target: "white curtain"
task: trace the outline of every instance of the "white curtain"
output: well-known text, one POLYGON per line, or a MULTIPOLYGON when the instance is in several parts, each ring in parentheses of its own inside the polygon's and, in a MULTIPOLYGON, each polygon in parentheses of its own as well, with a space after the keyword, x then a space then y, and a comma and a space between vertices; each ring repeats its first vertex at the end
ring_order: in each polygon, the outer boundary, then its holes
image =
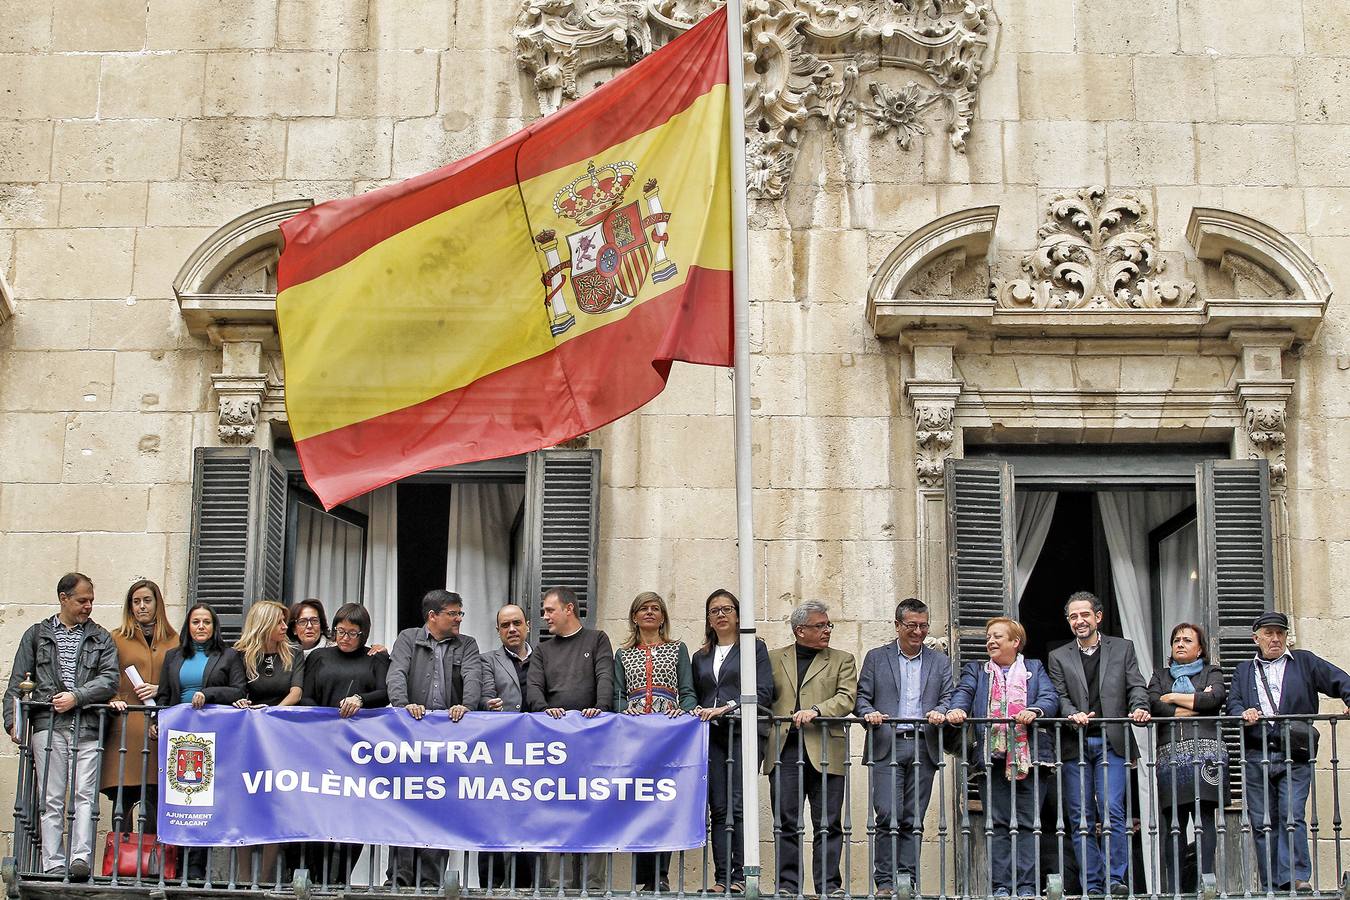
MULTIPOLYGON (((1159 545, 1159 562, 1161 591, 1160 606, 1166 615, 1168 628, 1180 622, 1203 622, 1198 580, 1198 532, 1195 520, 1191 520, 1187 525, 1162 540, 1159 545)), ((1157 657, 1160 661, 1168 656, 1169 647, 1156 648, 1157 657)))
POLYGON ((446 587, 463 597, 465 616, 462 632, 475 638, 482 649, 496 646, 494 615, 499 606, 516 599, 512 590, 512 565, 511 540, 512 526, 523 503, 525 492, 524 484, 469 483, 454 485, 451 492, 449 511, 449 544, 447 556, 446 587))
POLYGON ((397 552, 397 487, 391 484, 369 493, 368 525, 364 589, 364 604, 372 617, 372 633, 368 641, 391 647, 398 632, 397 552))
POLYGON ((292 567, 292 596, 297 599, 318 598, 330 612, 346 602, 360 602, 361 596, 362 545, 363 532, 359 526, 304 503, 297 506, 296 537, 292 567))
MULTIPOLYGON (((1153 673, 1155 660, 1160 660, 1154 641, 1152 586, 1149 569, 1149 532, 1195 501, 1194 494, 1189 492, 1100 492, 1096 494, 1108 546, 1112 578, 1123 635, 1133 642, 1143 677, 1147 681, 1153 673)), ((1142 833, 1146 860, 1154 858, 1150 845, 1153 839, 1152 825, 1159 820, 1152 779, 1139 779, 1140 807, 1151 811, 1142 833)), ((1134 727, 1134 733, 1146 761, 1155 759, 1155 748, 1148 729, 1134 727)), ((1145 875, 1150 892, 1155 887, 1157 874, 1150 865, 1145 875)), ((1163 613, 1170 621, 1177 613, 1164 607, 1163 613)))
POLYGON ((1014 608, 1020 602, 1032 572, 1044 546, 1057 504, 1058 492, 1018 491, 1014 495, 1016 524, 1014 552, 1014 608))

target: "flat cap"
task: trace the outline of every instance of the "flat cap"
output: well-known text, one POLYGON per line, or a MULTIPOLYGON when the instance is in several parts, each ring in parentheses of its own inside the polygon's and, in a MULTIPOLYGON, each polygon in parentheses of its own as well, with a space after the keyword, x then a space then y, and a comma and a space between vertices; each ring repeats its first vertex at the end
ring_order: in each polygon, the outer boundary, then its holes
POLYGON ((1289 627, 1288 617, 1283 613, 1272 611, 1267 611, 1256 618, 1252 624, 1252 631, 1255 632, 1264 627, 1271 626, 1277 627, 1287 631, 1289 627))

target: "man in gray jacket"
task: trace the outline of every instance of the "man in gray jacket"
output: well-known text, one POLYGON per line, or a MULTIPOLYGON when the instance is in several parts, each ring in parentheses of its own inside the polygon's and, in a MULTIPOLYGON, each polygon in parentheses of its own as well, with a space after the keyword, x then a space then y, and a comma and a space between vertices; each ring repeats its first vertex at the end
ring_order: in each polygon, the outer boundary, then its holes
POLYGON ((1149 698, 1132 641, 1099 633, 1103 610, 1100 599, 1086 591, 1071 594, 1064 611, 1075 640, 1049 653, 1048 673, 1060 699, 1060 712, 1082 731, 1065 731, 1060 752, 1064 762, 1063 783, 1070 831, 1085 894, 1104 894, 1108 879, 1112 895, 1128 895, 1127 872, 1129 853, 1125 820, 1126 762, 1139 756, 1125 723, 1098 725, 1092 720, 1129 718, 1140 725, 1150 721, 1149 698), (1096 829, 1100 823, 1102 847, 1096 829))
POLYGON ((950 659, 943 653, 923 646, 930 629, 928 606, 916 598, 905 598, 895 611, 896 639, 867 652, 859 677, 855 712, 869 724, 871 796, 876 816, 874 875, 878 898, 894 895, 895 873, 907 873, 914 884, 916 894, 921 886, 919 860, 923 823, 931 794, 932 783, 941 757, 940 732, 954 688, 950 659))
POLYGON ((42 863, 44 872, 84 882, 90 875, 93 856, 93 827, 99 775, 99 714, 80 711, 84 707, 108 702, 115 694, 120 680, 117 648, 109 632, 90 619, 95 594, 91 579, 81 573, 68 573, 57 582, 58 613, 30 627, 20 639, 4 700, 4 727, 14 741, 19 743, 21 723, 15 720, 16 701, 20 698, 19 684, 29 675, 36 686, 30 699, 51 705, 30 710, 32 756, 42 801, 41 815, 42 863), (63 846, 66 818, 67 778, 74 754, 74 807, 68 848, 63 846))
MULTIPOLYGON (((480 708, 483 684, 482 661, 476 641, 470 636, 459 634, 464 615, 462 599, 457 593, 437 589, 427 592, 422 601, 423 626, 402 630, 394 642, 387 680, 390 707, 404 707, 413 718, 421 720, 429 711, 448 710, 450 721, 459 722, 468 710, 480 708)), ((440 887, 448 855, 446 850, 390 847, 389 878, 396 886, 440 887)))

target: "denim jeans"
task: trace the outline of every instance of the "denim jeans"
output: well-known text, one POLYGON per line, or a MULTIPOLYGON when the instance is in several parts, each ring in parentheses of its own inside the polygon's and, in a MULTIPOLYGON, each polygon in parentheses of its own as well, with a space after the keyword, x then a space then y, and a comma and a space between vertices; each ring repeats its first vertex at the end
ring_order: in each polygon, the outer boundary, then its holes
POLYGON ((1110 884, 1125 883, 1129 854, 1125 816, 1125 793, 1127 786, 1126 760, 1110 749, 1109 744, 1100 736, 1083 738, 1081 759, 1065 761, 1063 765, 1063 785, 1068 816, 1066 826, 1079 867, 1084 888, 1087 893, 1104 893, 1107 887, 1106 854, 1109 853, 1110 884), (1096 836, 1097 823, 1102 825, 1101 844, 1096 836))
POLYGON ((1248 754, 1245 760, 1246 806, 1257 850, 1257 861, 1262 887, 1286 888, 1293 881, 1308 880, 1311 872, 1306 821, 1306 813, 1312 778, 1312 764, 1298 762, 1286 763, 1283 753, 1271 750, 1268 759, 1263 755, 1248 754))

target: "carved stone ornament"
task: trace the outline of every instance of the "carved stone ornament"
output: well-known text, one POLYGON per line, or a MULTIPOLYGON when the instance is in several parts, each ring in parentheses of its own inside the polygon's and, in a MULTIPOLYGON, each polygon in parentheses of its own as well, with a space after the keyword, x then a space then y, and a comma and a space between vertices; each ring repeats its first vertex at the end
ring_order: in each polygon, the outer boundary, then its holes
POLYGON ((945 462, 950 453, 954 440, 953 420, 955 407, 953 403, 914 402, 916 457, 916 471, 920 484, 926 487, 937 487, 943 483, 945 462))
POLYGON ((1245 422, 1252 450, 1249 456, 1253 459, 1266 458, 1269 462, 1270 479, 1274 486, 1283 485, 1286 479, 1287 469, 1285 452, 1286 436, 1285 429, 1286 411, 1283 403, 1265 405, 1248 403, 1245 414, 1245 422))
MULTIPOLYGON (((980 79, 991 64, 989 50, 997 21, 987 0, 861 0, 852 4, 827 0, 745 0, 746 50, 743 59, 746 83, 747 183, 751 195, 774 200, 784 195, 806 124, 814 119, 828 129, 841 130, 855 123, 860 108, 877 138, 893 132, 900 149, 910 150, 915 135, 927 132, 935 108, 954 149, 964 152, 980 79)), ((585 80, 634 63, 688 29, 722 3, 717 0, 524 0, 514 30, 520 66, 533 76, 543 112, 548 113, 585 93, 585 80)))
POLYGON ((1146 203, 1134 194, 1109 192, 1099 185, 1074 192, 1055 195, 1048 205, 1046 220, 1038 232, 1040 242, 1036 250, 1024 257, 1021 267, 1030 277, 994 282, 994 299, 1000 308, 1053 310, 1182 308, 1196 305, 1196 288, 1193 282, 1163 280, 1155 277, 1164 271, 1165 261, 1156 253, 1157 237, 1146 203))
POLYGON ((255 440, 262 405, 272 387, 265 375, 232 375, 216 373, 212 375, 212 382, 218 397, 218 419, 217 434, 220 441, 228 445, 250 444, 255 440))

